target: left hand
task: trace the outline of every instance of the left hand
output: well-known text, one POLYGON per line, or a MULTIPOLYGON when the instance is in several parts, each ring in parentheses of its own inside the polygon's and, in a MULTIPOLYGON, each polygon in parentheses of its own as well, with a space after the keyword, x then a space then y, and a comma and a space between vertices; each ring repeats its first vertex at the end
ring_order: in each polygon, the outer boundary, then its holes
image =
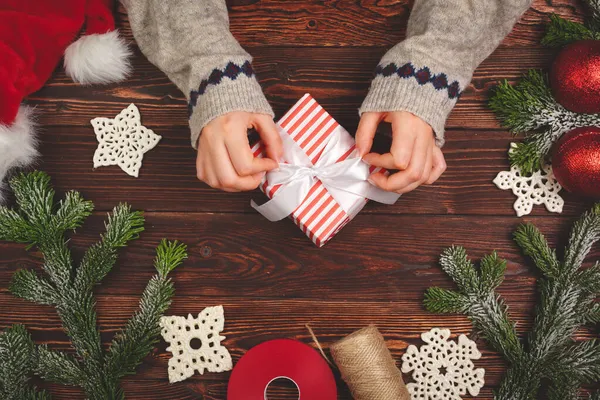
POLYGON ((371 175, 369 180, 377 186, 384 190, 401 194, 409 192, 421 185, 434 183, 446 169, 446 163, 442 152, 435 142, 435 136, 430 125, 412 113, 402 111, 394 112, 366 112, 362 114, 356 135, 356 144, 361 156, 366 163, 389 170, 400 170, 386 177, 382 172, 371 175), (370 153, 377 128, 381 121, 389 122, 392 126, 393 139, 390 153, 382 154, 370 153))

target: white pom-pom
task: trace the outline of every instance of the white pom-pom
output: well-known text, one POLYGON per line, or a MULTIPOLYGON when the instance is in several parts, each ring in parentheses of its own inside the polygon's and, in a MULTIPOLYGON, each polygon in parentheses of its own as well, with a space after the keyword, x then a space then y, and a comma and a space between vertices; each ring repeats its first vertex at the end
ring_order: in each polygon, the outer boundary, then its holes
POLYGON ((65 52, 64 64, 66 72, 75 82, 86 85, 91 84, 105 84, 122 81, 127 78, 131 71, 131 65, 129 59, 132 54, 130 49, 126 42, 119 36, 117 31, 113 31, 102 34, 93 34, 83 36, 76 41, 69 45, 65 52))
MULTIPOLYGON (((0 188, 2 188, 4 179, 7 173, 12 169, 16 167, 24 167, 30 165, 34 161, 38 154, 37 149, 37 142, 35 132, 35 124, 32 117, 32 109, 22 105, 13 124, 9 126, 0 124, 0 188)), ((2 194, 0 190, 0 205, 3 201, 2 194)))

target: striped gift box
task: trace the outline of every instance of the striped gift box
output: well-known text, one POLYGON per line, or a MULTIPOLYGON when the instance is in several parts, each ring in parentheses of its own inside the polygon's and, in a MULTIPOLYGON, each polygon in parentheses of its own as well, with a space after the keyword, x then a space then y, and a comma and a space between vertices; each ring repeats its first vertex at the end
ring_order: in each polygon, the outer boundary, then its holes
MULTIPOLYGON (((349 133, 332 118, 316 101, 310 94, 305 94, 277 123, 280 129, 291 137, 306 154, 313 164, 317 162, 329 139, 333 135, 344 135, 349 139, 342 142, 353 143, 347 150, 342 152, 339 162, 351 157, 358 157, 353 140, 349 133)), ((326 189, 321 182, 317 181, 313 186, 304 200, 290 216, 296 225, 319 247, 323 246, 332 238, 352 219, 357 215, 367 202, 366 198, 357 197, 352 206, 346 211, 341 207, 326 189)), ((270 185, 266 178, 260 188, 269 198, 273 198, 281 185, 270 185)), ((261 142, 257 142, 252 149, 255 157, 264 157, 264 148, 261 142)), ((371 173, 382 169, 371 167, 371 173)))

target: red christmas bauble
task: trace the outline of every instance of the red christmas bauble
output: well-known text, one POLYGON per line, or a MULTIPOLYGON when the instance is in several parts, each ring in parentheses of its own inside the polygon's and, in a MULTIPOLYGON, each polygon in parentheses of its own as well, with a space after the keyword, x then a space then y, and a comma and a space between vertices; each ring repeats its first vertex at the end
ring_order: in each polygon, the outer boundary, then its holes
POLYGON ((583 40, 571 44, 562 49, 555 61, 551 73, 551 83, 554 95, 557 101, 568 110, 579 113, 600 113, 600 41, 594 40, 583 40))
POLYGON ((552 169, 557 180, 566 190, 579 195, 600 199, 600 127, 583 127, 572 130, 561 137, 561 138, 555 145, 552 158, 552 169))

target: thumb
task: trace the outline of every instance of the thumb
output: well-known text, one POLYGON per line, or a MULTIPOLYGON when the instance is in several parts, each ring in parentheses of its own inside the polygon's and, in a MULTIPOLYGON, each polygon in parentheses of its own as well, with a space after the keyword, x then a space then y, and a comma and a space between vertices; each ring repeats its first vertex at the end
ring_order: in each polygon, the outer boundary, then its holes
POLYGON ((373 112, 366 112, 363 113, 358 126, 355 139, 356 139, 356 146, 361 157, 369 153, 371 149, 376 131, 377 128, 381 119, 381 113, 373 112))
POLYGON ((282 141, 274 121, 267 115, 256 115, 253 121, 255 129, 256 129, 266 149, 267 156, 271 159, 277 162, 279 161, 283 154, 283 146, 282 141))

